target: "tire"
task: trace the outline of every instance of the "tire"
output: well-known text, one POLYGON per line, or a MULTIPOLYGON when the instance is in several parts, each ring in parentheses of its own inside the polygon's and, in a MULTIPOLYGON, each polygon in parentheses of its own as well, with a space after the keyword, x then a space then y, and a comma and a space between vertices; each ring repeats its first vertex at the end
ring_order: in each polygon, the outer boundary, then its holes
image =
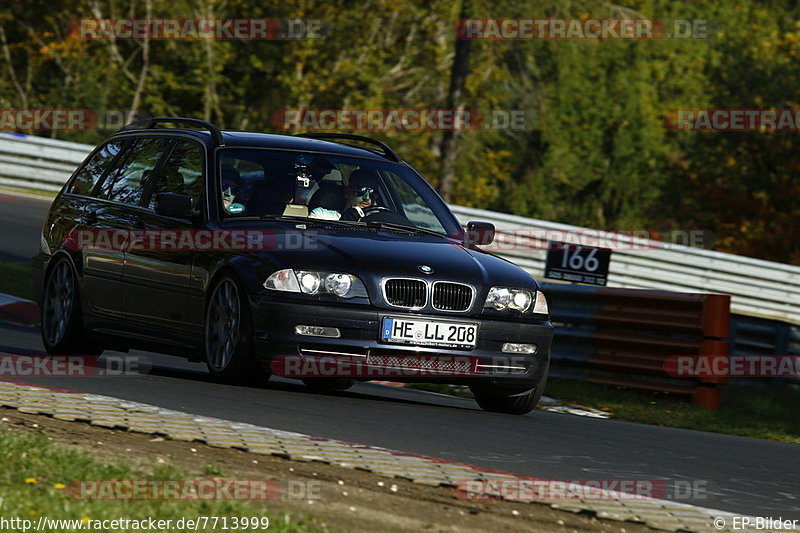
POLYGON ((487 389, 472 384, 470 388, 478 405, 485 411, 509 414, 521 415, 529 413, 536 407, 544 392, 546 380, 546 375, 537 385, 534 389, 526 391, 514 393, 504 393, 497 390, 487 389))
POLYGON ((306 386, 313 391, 322 392, 322 391, 335 390, 342 391, 351 388, 356 382, 356 380, 351 378, 307 378, 302 380, 306 386))
POLYGON ((81 301, 77 278, 70 263, 66 258, 62 257, 55 262, 46 275, 42 300, 41 321, 41 331, 42 341, 46 352, 51 355, 100 355, 103 350, 97 346, 87 341, 84 330, 81 301))
POLYGON ((253 327, 248 305, 243 301, 244 293, 239 283, 233 277, 225 276, 216 283, 207 302, 204 329, 204 358, 210 374, 223 380, 237 383, 262 384, 269 379, 270 373, 255 359, 253 345, 253 327))

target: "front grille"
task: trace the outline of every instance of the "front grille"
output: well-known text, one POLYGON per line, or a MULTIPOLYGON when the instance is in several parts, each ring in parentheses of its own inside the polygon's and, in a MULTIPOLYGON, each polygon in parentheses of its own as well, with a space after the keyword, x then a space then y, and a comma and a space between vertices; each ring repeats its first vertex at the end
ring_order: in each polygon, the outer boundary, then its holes
POLYGON ((473 295, 473 290, 470 286, 456 283, 444 282, 438 282, 434 284, 433 293, 433 305, 434 309, 445 311, 464 311, 468 309, 471 303, 473 295))
POLYGON ((400 307, 413 308, 420 308, 424 306, 426 302, 426 283, 420 280, 406 279, 388 279, 384 285, 384 296, 389 304, 400 307))

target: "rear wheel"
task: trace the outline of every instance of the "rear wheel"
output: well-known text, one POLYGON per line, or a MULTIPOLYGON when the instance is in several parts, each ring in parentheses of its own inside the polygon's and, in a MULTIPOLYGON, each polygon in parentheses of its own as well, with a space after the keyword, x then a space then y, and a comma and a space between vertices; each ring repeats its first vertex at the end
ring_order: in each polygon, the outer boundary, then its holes
POLYGON ((502 391, 498 389, 486 388, 476 385, 471 385, 470 388, 478 405, 485 411, 520 415, 529 413, 536 407, 543 394, 547 377, 545 375, 535 388, 527 391, 511 393, 502 391))
POLYGON ((205 359, 209 372, 213 375, 234 382, 263 383, 269 379, 269 372, 257 362, 254 356, 252 332, 253 328, 247 304, 243 300, 244 294, 236 280, 226 276, 219 280, 212 291, 207 305, 204 337, 205 359))
POLYGON ((81 303, 77 280, 70 262, 65 258, 59 258, 48 272, 45 282, 45 287, 42 301, 41 320, 41 330, 44 349, 51 355, 100 355, 102 350, 86 340, 83 327, 83 321, 81 303))

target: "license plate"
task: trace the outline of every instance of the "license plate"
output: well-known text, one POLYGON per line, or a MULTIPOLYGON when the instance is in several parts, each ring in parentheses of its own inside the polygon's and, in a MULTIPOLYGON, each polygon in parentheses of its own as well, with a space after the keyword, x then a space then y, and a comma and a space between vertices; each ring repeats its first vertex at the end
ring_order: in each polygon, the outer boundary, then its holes
POLYGON ((439 346, 443 347, 472 348, 476 346, 478 324, 443 321, 384 317, 382 326, 381 339, 386 342, 406 344, 439 346))

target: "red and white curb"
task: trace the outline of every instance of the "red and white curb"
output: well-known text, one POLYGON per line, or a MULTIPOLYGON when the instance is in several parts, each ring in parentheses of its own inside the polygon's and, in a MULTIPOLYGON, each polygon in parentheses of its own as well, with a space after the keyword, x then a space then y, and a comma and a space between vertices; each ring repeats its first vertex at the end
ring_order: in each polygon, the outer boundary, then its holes
MULTIPOLYGON (((84 422, 98 426, 164 436, 173 440, 198 441, 216 447, 240 449, 251 453, 274 455, 297 461, 309 462, 316 461, 351 469, 367 470, 381 476, 403 478, 419 484, 449 487, 468 487, 471 480, 486 488, 489 481, 500 485, 507 481, 542 480, 450 461, 371 446, 356 444, 181 412, 105 396, 64 391, 0 381, 0 406, 14 408, 26 413, 47 415, 61 420, 84 422)), ((735 514, 666 500, 650 499, 631 499, 612 491, 604 491, 599 498, 597 489, 576 492, 567 503, 529 499, 517 499, 483 489, 481 494, 502 497, 510 501, 543 503, 567 511, 595 514, 599 518, 640 523, 662 530, 708 532, 722 530, 714 525, 721 519, 732 525, 735 514)), ((465 493, 469 499, 470 488, 465 493)))
POLYGON ((37 303, 33 301, 9 295, 0 293, 0 321, 10 322, 16 324, 26 326, 34 326, 38 324, 40 319, 40 311, 37 303))

